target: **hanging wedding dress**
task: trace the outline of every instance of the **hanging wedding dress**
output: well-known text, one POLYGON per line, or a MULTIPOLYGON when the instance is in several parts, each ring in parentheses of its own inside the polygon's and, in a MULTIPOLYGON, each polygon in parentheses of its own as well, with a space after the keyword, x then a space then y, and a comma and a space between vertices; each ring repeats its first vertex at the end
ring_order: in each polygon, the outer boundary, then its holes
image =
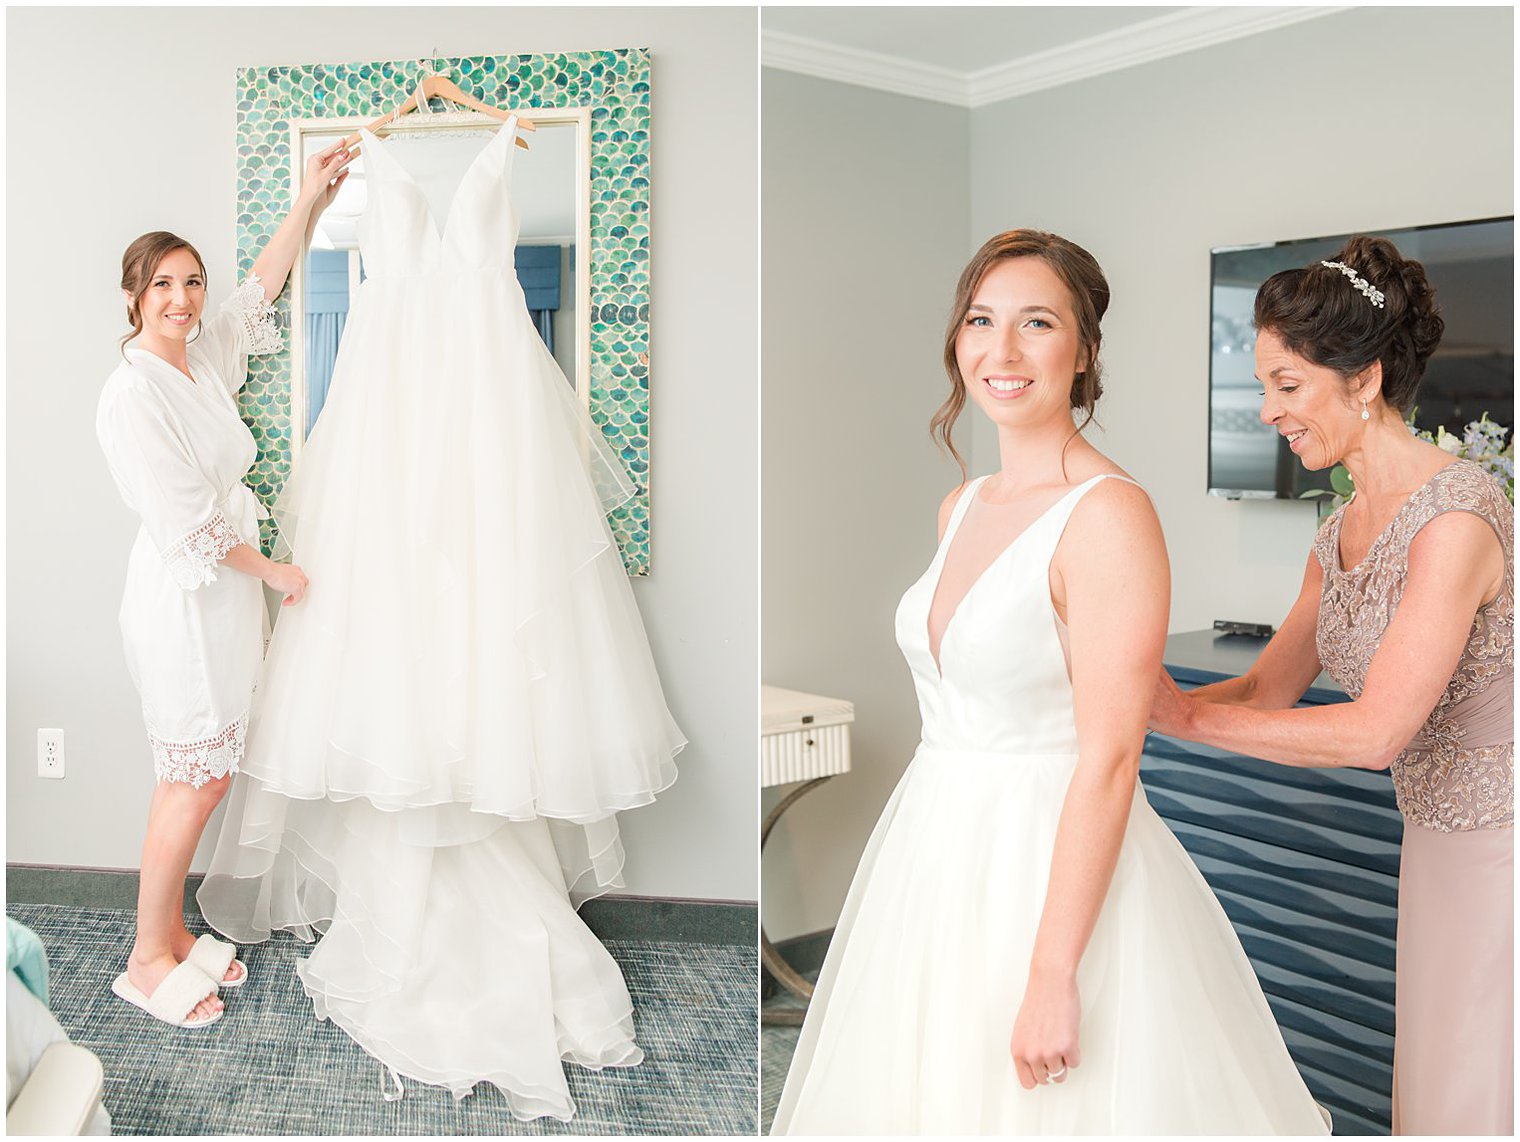
POLYGON ((1081 1063, 1061 1082, 1022 1089, 1008 1048, 1041 918, 1060 812, 1079 756, 1071 683, 1048 589, 1050 561, 1080 498, 1106 477, 1098 476, 1076 487, 1018 536, 967 591, 944 631, 938 664, 929 648, 928 615, 947 553, 985 476, 963 491, 933 562, 900 601, 896 635, 913 676, 923 720, 922 742, 868 841, 827 953, 771 1129, 777 1135, 1327 1134, 1329 1123, 1300 1078, 1234 929, 1194 863, 1148 803, 1138 782, 1112 881, 1078 970, 1081 1063))
POLYGON ((620 883, 622 855, 614 813, 649 802, 675 779, 673 756, 685 742, 666 707, 634 599, 604 513, 634 491, 533 328, 512 264, 519 221, 509 198, 515 116, 478 153, 442 211, 391 149, 399 144, 363 132, 368 200, 358 231, 367 276, 354 299, 325 408, 275 509, 283 541, 312 581, 306 600, 280 614, 218 846, 198 899, 210 924, 237 941, 261 941, 280 928, 320 942, 297 970, 316 1009, 394 1071, 465 1094, 480 1080, 500 1086, 518 1118, 574 1114, 560 1059, 594 1068, 637 1064, 629 997, 617 966, 571 907, 620 883))

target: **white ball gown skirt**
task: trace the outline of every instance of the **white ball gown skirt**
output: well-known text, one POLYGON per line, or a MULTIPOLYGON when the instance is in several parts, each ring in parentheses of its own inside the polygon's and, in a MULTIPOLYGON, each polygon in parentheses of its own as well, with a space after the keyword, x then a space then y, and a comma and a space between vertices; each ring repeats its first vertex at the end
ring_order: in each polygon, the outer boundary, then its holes
POLYGON ((560 1059, 595 1068, 637 1064, 629 996, 616 965, 571 906, 622 883, 616 811, 645 804, 672 782, 683 738, 668 712, 626 573, 602 512, 632 491, 531 325, 511 270, 450 275, 451 290, 419 288, 416 277, 369 278, 355 297, 328 403, 276 508, 283 539, 312 582, 306 600, 280 614, 218 846, 198 899, 209 922, 232 939, 257 942, 282 929, 320 942, 299 971, 318 1015, 332 1019, 394 1071, 465 1094, 480 1080, 500 1086, 518 1118, 574 1114, 560 1059))
POLYGON ((1115 874, 1078 972, 1081 1063, 1062 1081, 1024 1090, 1008 1053, 1043 905, 1060 810, 1077 757, 1069 755, 1003 755, 921 747, 870 837, 838 924, 772 1128, 775 1134, 933 1134, 1000 1135, 1121 1134, 1326 1134, 1329 1118, 1310 1100, 1229 920, 1184 849, 1137 790, 1115 874))
POLYGON ((1049 565, 1073 509, 1105 476, 1077 485, 1019 535, 970 587, 944 629, 938 662, 929 651, 928 616, 944 560, 982 480, 971 483, 955 507, 935 559, 898 605, 896 628, 924 715, 924 742, 891 797, 865 849, 829 948, 773 1124, 776 1134, 1326 1134, 1330 1123, 1300 1078, 1234 929, 1200 873, 1137 787, 1113 877, 1078 969, 1081 1063, 1062 1081, 1023 1090, 1008 1051, 1044 906, 1060 815, 1079 754, 1071 685, 1049 595, 1049 565))

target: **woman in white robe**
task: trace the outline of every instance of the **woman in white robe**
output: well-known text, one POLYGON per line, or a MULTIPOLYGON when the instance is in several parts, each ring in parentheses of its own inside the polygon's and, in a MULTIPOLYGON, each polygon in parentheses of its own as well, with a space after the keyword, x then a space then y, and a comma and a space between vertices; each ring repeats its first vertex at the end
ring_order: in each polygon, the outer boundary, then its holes
POLYGON ((346 177, 349 152, 337 144, 308 161, 302 188, 288 216, 255 261, 250 274, 210 318, 202 321, 206 278, 203 260, 188 242, 162 230, 141 236, 124 253, 121 285, 132 330, 122 363, 107 380, 97 408, 97 435, 122 498, 142 519, 128 562, 120 619, 129 671, 140 695, 157 778, 142 857, 135 945, 112 991, 164 1021, 184 1027, 208 1026, 222 1014, 218 989, 243 983, 247 975, 231 944, 191 936, 184 922, 184 882, 199 838, 241 759, 249 705, 268 630, 261 582, 283 596, 283 605, 299 603, 308 585, 300 567, 272 562, 259 549, 259 520, 268 514, 242 480, 257 457, 257 444, 238 414, 236 394, 247 378, 247 357, 283 347, 272 309, 303 241, 346 177))

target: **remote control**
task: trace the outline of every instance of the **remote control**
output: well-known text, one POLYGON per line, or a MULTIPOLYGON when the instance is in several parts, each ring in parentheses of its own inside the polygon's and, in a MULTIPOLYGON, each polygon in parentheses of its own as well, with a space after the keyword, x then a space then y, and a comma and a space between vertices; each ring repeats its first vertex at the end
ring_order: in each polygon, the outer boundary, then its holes
POLYGON ((1213 624, 1214 630, 1227 635, 1241 635, 1259 638, 1270 638, 1275 632, 1273 627, 1268 624, 1253 623, 1229 620, 1215 620, 1213 624))

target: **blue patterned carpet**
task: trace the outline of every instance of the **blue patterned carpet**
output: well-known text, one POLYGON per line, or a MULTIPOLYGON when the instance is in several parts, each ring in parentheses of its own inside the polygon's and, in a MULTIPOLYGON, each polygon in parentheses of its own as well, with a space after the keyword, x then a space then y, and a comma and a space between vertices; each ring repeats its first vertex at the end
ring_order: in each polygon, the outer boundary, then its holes
MULTIPOLYGON (((133 915, 128 911, 17 904, 7 913, 39 933, 50 957, 52 1010, 73 1040, 98 1054, 106 1071, 104 1100, 118 1134, 144 1135, 640 1135, 756 1135, 758 1106, 755 950, 740 946, 640 940, 607 942, 622 969, 635 1005, 635 1021, 646 1059, 640 1067, 596 1072, 566 1067, 578 1114, 569 1124, 546 1118, 525 1124, 514 1119, 496 1088, 484 1085, 459 1103, 445 1090, 408 1082, 405 1098, 388 1104, 381 1096, 382 1068, 330 1022, 317 1022, 293 969, 307 948, 287 935, 241 950, 254 982, 229 994, 226 1016, 211 1029, 187 1033, 156 1022, 110 993, 110 981, 122 968, 132 939, 133 915)), ((191 917, 191 932, 204 930, 198 917, 191 917)))

